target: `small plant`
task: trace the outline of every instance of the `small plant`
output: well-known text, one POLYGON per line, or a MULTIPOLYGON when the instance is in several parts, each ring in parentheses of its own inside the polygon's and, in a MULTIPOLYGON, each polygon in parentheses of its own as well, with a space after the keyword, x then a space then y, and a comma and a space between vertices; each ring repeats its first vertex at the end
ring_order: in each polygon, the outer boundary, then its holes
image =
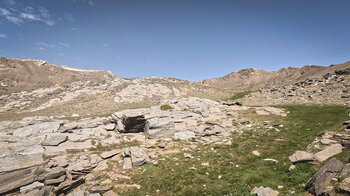
POLYGON ((36 171, 36 175, 39 176, 47 171, 46 170, 46 169, 41 167, 37 169, 39 170, 36 171))
POLYGON ((300 163, 296 165, 295 169, 292 170, 290 175, 289 177, 289 181, 293 184, 299 184, 306 183, 313 175, 316 171, 316 170, 311 164, 307 163, 300 163))
POLYGON ((251 93, 253 92, 251 91, 247 91, 243 92, 240 92, 226 99, 226 101, 234 101, 238 99, 242 98, 251 93))
POLYGON ((165 105, 161 105, 160 108, 162 110, 169 110, 173 109, 170 105, 166 104, 165 105))

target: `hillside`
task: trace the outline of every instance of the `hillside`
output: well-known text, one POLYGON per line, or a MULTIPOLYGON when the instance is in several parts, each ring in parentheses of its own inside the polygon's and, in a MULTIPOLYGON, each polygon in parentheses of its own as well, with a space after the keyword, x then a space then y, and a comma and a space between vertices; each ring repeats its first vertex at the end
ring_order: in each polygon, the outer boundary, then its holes
POLYGON ((279 71, 268 71, 256 69, 244 69, 237 72, 233 72, 229 74, 222 77, 217 78, 207 79, 200 81, 201 84, 205 84, 209 86, 233 90, 237 92, 244 91, 253 91, 258 90, 264 88, 270 88, 283 86, 292 84, 303 81, 307 79, 311 79, 322 78, 325 74, 333 72, 338 69, 344 69, 350 66, 350 62, 347 63, 329 66, 329 67, 310 65, 305 66, 301 68, 292 67, 280 69, 279 71))

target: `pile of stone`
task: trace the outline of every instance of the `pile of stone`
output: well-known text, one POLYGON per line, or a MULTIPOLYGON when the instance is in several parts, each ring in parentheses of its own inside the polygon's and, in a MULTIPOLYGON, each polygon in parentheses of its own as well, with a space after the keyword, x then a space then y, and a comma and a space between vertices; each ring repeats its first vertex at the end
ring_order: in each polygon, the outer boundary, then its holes
MULTIPOLYGON (((350 164, 345 165, 340 161, 333 157, 342 152, 343 147, 349 148, 350 139, 350 135, 331 132, 327 132, 320 137, 322 138, 316 138, 314 142, 308 146, 309 149, 313 148, 322 150, 314 154, 309 152, 303 151, 297 151, 288 158, 294 164, 305 162, 310 162, 315 164, 329 160, 305 185, 305 189, 315 196, 324 195, 335 195, 338 191, 350 194, 350 164), (333 188, 335 187, 339 187, 339 189, 333 188)), ((294 170, 295 166, 293 165, 289 168, 294 170)))

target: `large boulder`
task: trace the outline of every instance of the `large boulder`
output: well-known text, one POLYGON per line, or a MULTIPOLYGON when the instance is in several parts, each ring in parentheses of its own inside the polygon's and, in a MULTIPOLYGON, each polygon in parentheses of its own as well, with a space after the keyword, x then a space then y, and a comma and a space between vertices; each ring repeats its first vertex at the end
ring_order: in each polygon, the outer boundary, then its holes
POLYGON ((332 158, 311 178, 310 178, 305 187, 309 192, 317 196, 322 194, 325 189, 329 184, 331 182, 332 178, 334 178, 343 167, 343 163, 336 159, 337 158, 332 158))

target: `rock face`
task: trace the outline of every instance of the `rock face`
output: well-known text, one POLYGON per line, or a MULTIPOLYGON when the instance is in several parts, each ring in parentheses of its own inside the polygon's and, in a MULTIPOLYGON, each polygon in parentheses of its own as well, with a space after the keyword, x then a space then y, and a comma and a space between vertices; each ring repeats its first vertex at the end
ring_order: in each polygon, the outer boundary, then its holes
POLYGON ((325 189, 329 184, 331 182, 332 178, 336 176, 339 171, 343 168, 344 164, 335 158, 332 158, 308 181, 305 187, 305 189, 309 190, 310 192, 311 193, 317 196, 322 194, 325 189))
POLYGON ((292 163, 305 162, 311 161, 315 160, 315 158, 313 154, 303 151, 296 151, 294 154, 289 157, 289 159, 292 163))

